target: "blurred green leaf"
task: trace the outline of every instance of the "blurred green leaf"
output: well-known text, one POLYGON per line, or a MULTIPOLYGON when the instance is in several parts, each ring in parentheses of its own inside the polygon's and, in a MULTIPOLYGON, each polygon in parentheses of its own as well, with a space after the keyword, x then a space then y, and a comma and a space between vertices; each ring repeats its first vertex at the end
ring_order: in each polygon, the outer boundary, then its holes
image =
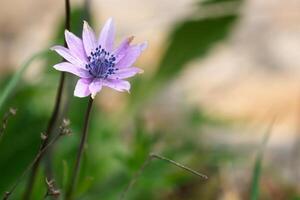
POLYGON ((131 153, 133 154, 128 157, 127 165, 129 169, 133 172, 135 172, 145 160, 148 156, 151 150, 152 146, 153 143, 155 139, 154 135, 150 135, 145 129, 145 125, 144 121, 137 117, 136 121, 135 126, 136 129, 132 139, 133 139, 133 141, 131 145, 131 153))
POLYGON ((95 179, 95 178, 88 176, 89 177, 85 177, 81 182, 79 185, 79 186, 76 191, 76 196, 84 195, 91 187, 95 179))
POLYGON ((159 68, 155 77, 162 79, 166 79, 171 78, 179 72, 181 71, 185 64, 194 59, 198 57, 202 57, 218 42, 224 39, 228 36, 230 29, 237 16, 228 16, 226 17, 221 17, 205 19, 193 20, 188 21, 184 22, 177 27, 171 35, 169 45, 165 54, 162 60, 159 68))
POLYGON ((63 188, 67 188, 68 180, 69 168, 68 164, 66 160, 63 160, 62 163, 63 167, 62 180, 62 184, 63 188))
POLYGON ((3 106, 10 96, 14 91, 22 76, 26 70, 32 63, 34 61, 39 58, 41 58, 47 55, 48 55, 49 51, 48 50, 44 50, 35 54, 27 60, 24 63, 17 72, 13 75, 11 79, 6 86, 5 86, 0 95, 0 111, 3 107, 3 106))
POLYGON ((7 127, 5 137, 4 136, 0 148, 0 168, 1 174, 0 189, 0 193, 8 189, 8 188, 16 179, 23 171, 27 165, 31 162, 33 158, 36 154, 39 146, 40 138, 40 134, 45 126, 45 122, 47 118, 47 113, 37 112, 37 110, 40 110, 39 107, 34 101, 41 93, 36 87, 26 86, 26 88, 22 88, 10 102, 12 104, 18 106, 18 112, 12 125, 7 127))
POLYGON ((260 155, 258 155, 255 163, 253 174, 252 180, 251 193, 250 192, 251 198, 249 199, 253 200, 257 200, 259 197, 259 189, 260 185, 259 187, 261 172, 261 168, 262 156, 260 155))
POLYGON ((204 5, 208 5, 221 3, 226 2, 240 2, 243 0, 203 0, 205 1, 200 1, 200 4, 204 5))
POLYGON ((260 185, 260 179, 261 175, 262 167, 263 154, 268 140, 271 133, 271 129, 273 124, 273 122, 270 127, 268 129, 264 137, 258 153, 256 159, 253 171, 251 188, 250 193, 250 198, 251 200, 255 200, 259 199, 260 185))

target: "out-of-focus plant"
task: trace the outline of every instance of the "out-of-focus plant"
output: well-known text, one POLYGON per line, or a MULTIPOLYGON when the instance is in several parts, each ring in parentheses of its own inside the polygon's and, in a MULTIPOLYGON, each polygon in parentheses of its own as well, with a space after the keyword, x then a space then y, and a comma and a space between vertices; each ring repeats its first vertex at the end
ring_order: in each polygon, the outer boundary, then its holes
POLYGON ((30 65, 34 61, 38 58, 45 57, 43 56, 47 55, 48 51, 42 51, 37 53, 28 59, 13 76, 3 90, 0 96, 0 112, 6 102, 15 90, 22 76, 26 70, 30 65))
POLYGON ((262 173, 262 164, 264 151, 266 147, 267 143, 272 132, 272 127, 274 123, 272 121, 272 123, 265 134, 265 135, 263 139, 258 152, 257 151, 257 156, 255 162, 254 169, 253 167, 252 181, 250 191, 250 198, 251 200, 255 200, 259 199, 260 185, 260 180, 262 173))
MULTIPOLYGON (((138 77, 132 81, 132 94, 128 96, 129 102, 118 115, 106 116, 101 107, 95 107, 95 112, 91 113, 89 149, 82 160, 81 171, 79 175, 77 189, 74 195, 81 199, 117 199, 150 152, 161 146, 162 154, 179 161, 183 160, 194 168, 210 168, 209 173, 217 173, 217 166, 225 160, 231 160, 231 154, 224 150, 218 150, 210 151, 199 145, 195 131, 197 127, 190 126, 190 120, 182 121, 185 132, 175 131, 168 133, 152 132, 147 129, 144 120, 135 120, 143 114, 143 109, 158 93, 184 70, 186 64, 195 59, 203 57, 218 43, 226 39, 237 18, 236 9, 233 13, 211 17, 198 17, 198 13, 194 13, 190 17, 179 22, 169 35, 168 45, 155 74, 147 79, 138 77)), ((37 130, 42 130, 51 110, 46 105, 54 103, 50 101, 54 95, 55 88, 53 83, 57 82, 57 75, 49 66, 58 62, 58 57, 52 54, 48 56, 42 82, 36 85, 20 84, 22 86, 10 103, 21 108, 13 127, 8 127, 7 132, 9 133, 0 146, 0 171, 10 175, 1 176, 0 187, 0 192, 5 191, 5 187, 13 182, 33 156, 39 143, 37 130), (21 151, 24 156, 19 159, 14 159, 21 151), (17 148, 11 149, 9 144, 15 143, 17 148), (32 125, 26 128, 24 123, 32 125), (49 91, 46 95, 44 91, 49 91)), ((148 167, 139 181, 129 195, 129 199, 161 199, 167 191, 178 191, 190 183, 203 187, 209 187, 176 169, 159 162, 155 162, 148 167)), ((73 172, 69 168, 74 161, 73 155, 76 151, 79 138, 77 134, 81 129, 81 124, 84 116, 77 114, 84 112, 88 99, 69 99, 68 103, 69 109, 65 114, 71 118, 74 136, 66 139, 62 138, 53 150, 53 171, 58 188, 65 189, 66 183, 71 181, 73 172)), ((46 192, 44 173, 37 172, 37 182, 33 189, 33 198, 41 198, 46 192)), ((78 34, 81 28, 82 17, 85 12, 81 9, 74 9, 72 16, 72 31, 78 34)), ((64 26, 62 22, 58 29, 55 43, 62 42, 64 26)), ((208 123, 209 119, 201 112, 195 123, 199 125, 208 123)), ((218 178, 212 177, 208 183, 213 189, 217 188, 214 181, 218 178)), ((69 80, 73 86, 73 79, 66 75, 69 80)), ((17 190, 15 194, 21 194, 22 190, 17 190)), ((208 3, 203 9, 210 9, 208 3)), ((221 1, 214 1, 214 6, 221 1)))

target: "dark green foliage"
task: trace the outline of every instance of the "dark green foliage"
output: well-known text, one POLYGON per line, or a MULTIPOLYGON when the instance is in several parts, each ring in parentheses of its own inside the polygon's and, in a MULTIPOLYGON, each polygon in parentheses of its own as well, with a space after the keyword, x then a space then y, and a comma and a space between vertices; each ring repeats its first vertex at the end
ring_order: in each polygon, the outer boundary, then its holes
POLYGON ((18 176, 20 176, 25 168, 31 161, 34 157, 39 147, 40 139, 40 133, 44 130, 45 124, 46 126, 47 113, 43 113, 37 112, 38 108, 34 108, 35 104, 29 100, 32 95, 36 95, 38 93, 36 87, 28 87, 17 94, 9 103, 18 107, 18 112, 13 121, 8 127, 1 143, 0 148, 0 170, 1 174, 0 189, 1 194, 11 186, 18 176))

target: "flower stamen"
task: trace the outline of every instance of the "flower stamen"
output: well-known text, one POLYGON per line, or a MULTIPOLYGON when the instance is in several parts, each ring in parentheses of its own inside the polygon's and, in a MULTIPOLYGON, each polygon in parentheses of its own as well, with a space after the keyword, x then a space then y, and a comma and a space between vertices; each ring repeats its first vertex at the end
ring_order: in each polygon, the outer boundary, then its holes
POLYGON ((115 74, 115 71, 119 69, 117 68, 115 68, 115 63, 116 59, 114 55, 107 51, 99 45, 100 46, 96 48, 95 51, 91 52, 91 54, 92 55, 88 56, 88 64, 86 64, 86 68, 89 72, 94 78, 100 78, 104 79, 108 78, 109 75, 115 74))

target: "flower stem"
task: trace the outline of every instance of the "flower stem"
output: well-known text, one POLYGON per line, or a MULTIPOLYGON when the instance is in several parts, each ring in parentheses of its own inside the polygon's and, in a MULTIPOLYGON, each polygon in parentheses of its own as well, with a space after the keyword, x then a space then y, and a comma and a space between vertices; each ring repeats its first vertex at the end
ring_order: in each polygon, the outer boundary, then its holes
MULTIPOLYGON (((64 88, 65 76, 65 72, 62 72, 61 75, 59 84, 56 97, 54 108, 47 127, 46 132, 46 138, 41 144, 39 151, 40 152, 44 149, 47 144, 48 144, 50 136, 52 133, 56 123, 61 105, 63 89, 64 88)), ((26 188, 23 198, 24 200, 28 200, 31 199, 31 195, 36 177, 37 172, 39 167, 42 156, 40 156, 33 166, 31 175, 30 175, 26 188)), ((69 0, 65 0, 65 29, 69 30, 70 28, 70 2, 69 0)), ((66 43, 65 41, 65 45, 66 47, 66 43)))
POLYGON ((71 177, 71 182, 70 180, 69 186, 66 193, 66 200, 72 200, 74 195, 73 192, 76 186, 78 179, 79 172, 80 170, 80 166, 84 149, 87 139, 88 133, 88 129, 90 114, 93 102, 93 98, 90 97, 85 115, 84 124, 81 140, 77 155, 76 161, 75 163, 75 167, 71 177))

